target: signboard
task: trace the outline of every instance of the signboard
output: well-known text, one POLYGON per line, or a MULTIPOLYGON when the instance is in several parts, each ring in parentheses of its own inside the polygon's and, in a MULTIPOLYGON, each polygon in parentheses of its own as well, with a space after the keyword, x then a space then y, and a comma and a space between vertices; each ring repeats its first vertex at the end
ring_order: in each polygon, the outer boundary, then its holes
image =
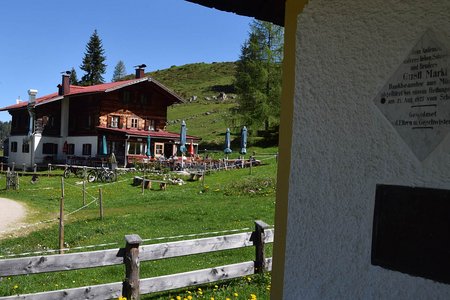
POLYGON ((373 100, 375 104, 399 134, 419 160, 424 160, 445 138, 450 128, 450 85, 448 51, 437 39, 432 31, 426 31, 396 71, 373 100))
POLYGON ((426 278, 445 283, 450 284, 450 190, 389 185, 377 185, 376 190, 372 240, 371 263, 384 268, 426 278))

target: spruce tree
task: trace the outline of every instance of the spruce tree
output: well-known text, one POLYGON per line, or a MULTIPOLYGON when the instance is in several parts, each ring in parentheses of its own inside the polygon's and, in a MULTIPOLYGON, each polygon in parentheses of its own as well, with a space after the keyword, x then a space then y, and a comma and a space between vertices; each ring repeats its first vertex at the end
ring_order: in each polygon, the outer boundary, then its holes
POLYGON ((84 86, 99 84, 104 82, 104 79, 102 75, 106 72, 106 66, 107 66, 104 62, 106 59, 104 51, 101 40, 97 33, 95 29, 93 34, 92 34, 88 43, 86 46, 86 51, 80 67, 81 70, 85 71, 85 73, 81 79, 80 84, 84 86))
POLYGON ((235 77, 235 84, 238 96, 238 106, 232 110, 234 121, 240 125, 245 125, 268 130, 271 125, 279 124, 279 120, 281 89, 281 78, 282 72, 281 67, 283 52, 283 28, 264 21, 254 21, 251 25, 249 37, 242 47, 239 61, 237 63, 237 71, 235 77))
POLYGON ((114 82, 120 81, 122 79, 127 75, 126 72, 126 68, 124 62, 121 60, 119 60, 115 67, 112 79, 113 83, 114 82))
POLYGON ((70 84, 73 85, 77 85, 79 84, 76 72, 74 68, 72 66, 70 77, 70 84))

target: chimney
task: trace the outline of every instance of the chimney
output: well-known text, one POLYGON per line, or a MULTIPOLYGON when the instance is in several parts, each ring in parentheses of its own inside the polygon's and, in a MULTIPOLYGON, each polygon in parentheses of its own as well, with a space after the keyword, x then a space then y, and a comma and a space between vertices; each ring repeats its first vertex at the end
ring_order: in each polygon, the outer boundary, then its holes
POLYGON ((37 92, 38 94, 38 90, 33 89, 29 89, 28 91, 29 97, 29 104, 31 104, 35 103, 37 92))
POLYGON ((144 75, 146 65, 144 64, 140 64, 142 65, 135 66, 136 70, 136 73, 135 78, 138 79, 142 78, 146 75, 144 75))
POLYGON ((70 93, 70 76, 71 72, 69 71, 67 71, 62 74, 62 84, 60 84, 56 87, 58 87, 58 95, 60 96, 65 95, 70 93))

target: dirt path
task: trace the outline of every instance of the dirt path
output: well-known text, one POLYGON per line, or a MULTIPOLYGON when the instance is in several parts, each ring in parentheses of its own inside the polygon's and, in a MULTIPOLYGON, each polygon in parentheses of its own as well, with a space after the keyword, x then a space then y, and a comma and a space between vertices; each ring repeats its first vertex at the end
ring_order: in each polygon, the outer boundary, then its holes
POLYGON ((0 238, 8 233, 13 229, 19 227, 23 221, 26 215, 26 211, 25 206, 15 201, 4 198, 0 198, 0 238))

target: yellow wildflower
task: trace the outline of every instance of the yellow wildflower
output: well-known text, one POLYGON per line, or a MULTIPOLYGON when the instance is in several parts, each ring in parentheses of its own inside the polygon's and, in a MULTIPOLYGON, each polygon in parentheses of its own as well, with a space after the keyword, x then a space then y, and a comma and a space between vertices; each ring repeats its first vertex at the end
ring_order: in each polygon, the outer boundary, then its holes
POLYGON ((233 297, 238 297, 239 296, 237 292, 236 291, 233 295, 235 296, 233 297))
POLYGON ((13 285, 15 286, 12 288, 16 289, 20 286, 16 285, 13 285))
POLYGON ((179 296, 176 296, 176 298, 177 300, 181 300, 181 296, 177 295, 179 296))
POLYGON ((190 295, 188 295, 187 299, 190 300, 192 300, 194 298, 190 295))
POLYGON ((251 296, 251 300, 256 300, 257 298, 258 297, 254 294, 249 295, 251 296))

